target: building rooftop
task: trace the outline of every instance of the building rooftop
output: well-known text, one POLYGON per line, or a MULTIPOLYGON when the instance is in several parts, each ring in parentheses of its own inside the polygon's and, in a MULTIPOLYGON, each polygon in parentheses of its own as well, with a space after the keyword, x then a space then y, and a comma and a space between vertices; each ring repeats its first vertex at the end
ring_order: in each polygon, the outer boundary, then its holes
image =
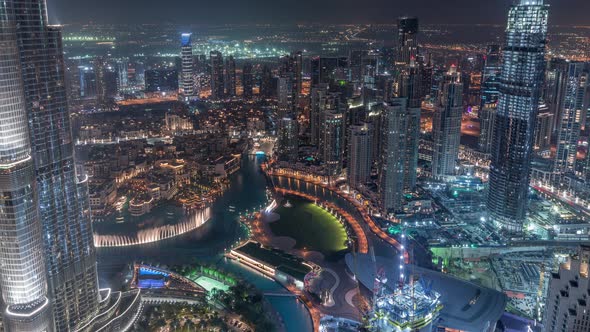
POLYGON ((303 259, 291 255, 276 249, 264 247, 258 243, 250 241, 238 248, 233 250, 247 256, 255 260, 260 261, 280 271, 300 280, 304 279, 305 275, 309 273, 312 269, 310 266, 306 265, 303 259))

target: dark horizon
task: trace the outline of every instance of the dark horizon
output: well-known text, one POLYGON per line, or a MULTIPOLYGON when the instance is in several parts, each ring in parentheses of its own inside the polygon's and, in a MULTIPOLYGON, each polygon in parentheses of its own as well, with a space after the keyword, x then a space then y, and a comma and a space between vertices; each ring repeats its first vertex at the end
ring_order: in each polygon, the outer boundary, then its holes
MULTIPOLYGON (((215 2, 199 0, 169 0, 164 6, 153 0, 142 1, 138 0, 117 1, 113 0, 48 0, 49 17, 52 22, 59 24, 95 23, 114 24, 145 24, 162 23, 185 24, 275 24, 279 23, 290 24, 304 23, 363 24, 371 23, 378 24, 394 23, 397 17, 406 15, 419 17, 424 24, 504 24, 508 7, 512 4, 512 0, 479 1, 467 0, 418 0, 411 2, 396 0, 366 0, 361 2, 354 0, 302 0, 295 2, 288 1, 254 0, 247 1, 233 0, 222 2, 215 2)), ((590 10, 590 0, 547 0, 551 7, 549 25, 590 25, 587 14, 590 10)))

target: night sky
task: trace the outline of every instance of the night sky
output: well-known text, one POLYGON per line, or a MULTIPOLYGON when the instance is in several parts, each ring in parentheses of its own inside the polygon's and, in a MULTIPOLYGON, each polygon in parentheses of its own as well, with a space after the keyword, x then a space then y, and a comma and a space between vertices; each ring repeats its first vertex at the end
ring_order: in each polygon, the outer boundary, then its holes
MULTIPOLYGON (((417 15, 424 23, 455 23, 459 24, 492 23, 504 24, 506 15, 506 11, 513 0, 288 0, 109 0, 47 0, 52 22, 62 24, 92 21, 99 23, 151 23, 164 22, 182 24, 271 23, 393 23, 396 17, 403 15, 417 15)), ((552 5, 550 13, 550 24, 579 24, 590 25, 590 0, 548 0, 552 5)))

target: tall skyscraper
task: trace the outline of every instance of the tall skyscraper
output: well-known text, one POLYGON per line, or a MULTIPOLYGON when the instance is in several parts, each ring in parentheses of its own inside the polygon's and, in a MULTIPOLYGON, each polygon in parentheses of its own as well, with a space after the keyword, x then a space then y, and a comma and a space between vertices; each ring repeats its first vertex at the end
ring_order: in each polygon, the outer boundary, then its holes
POLYGON ((590 273, 589 269, 590 255, 590 247, 586 246, 581 246, 578 251, 577 255, 568 259, 565 263, 561 264, 557 273, 553 275, 549 282, 549 286, 543 322, 545 328, 544 331, 551 332, 556 331, 579 332, 587 332, 590 328, 590 310, 587 309, 587 295, 590 288, 590 273))
POLYGON ((96 96, 97 98, 97 104, 100 106, 104 106, 107 101, 107 65, 105 59, 102 57, 96 57, 94 61, 94 71, 96 76, 97 90, 96 96))
POLYGON ((244 64, 242 71, 242 78, 243 94, 243 98, 247 100, 248 100, 252 99, 253 95, 253 68, 252 63, 248 62, 244 64))
POLYGON ((431 55, 428 56, 428 60, 425 64, 423 59, 419 62, 421 78, 420 88, 421 92, 420 93, 421 97, 425 98, 426 96, 431 95, 432 89, 433 78, 434 66, 432 62, 431 55))
POLYGON ((124 58, 117 60, 116 65, 117 79, 118 89, 120 90, 127 87, 129 83, 128 78, 128 71, 127 73, 129 63, 128 59, 124 58))
POLYGON ((330 109, 322 113, 321 118, 321 123, 322 127, 321 134, 321 143, 319 147, 321 157, 327 170, 328 175, 333 176, 339 176, 342 171, 345 139, 345 114, 337 109, 330 109))
POLYGON ((292 99, 296 102, 298 101, 298 98, 302 91, 303 78, 302 74, 303 68, 303 57, 302 52, 298 51, 299 52, 294 52, 289 55, 285 55, 280 58, 279 76, 284 77, 290 77, 293 82, 293 89, 292 91, 293 95, 292 99))
POLYGON ((222 99, 225 95, 224 72, 224 65, 222 53, 218 51, 210 51, 210 73, 211 97, 214 99, 222 99))
POLYGON ((419 22, 417 17, 402 17, 398 19, 397 57, 396 64, 409 64, 411 59, 416 59, 418 52, 418 42, 417 37, 419 29, 419 22))
POLYGON ((456 169, 460 143, 461 127, 461 120, 463 108, 462 100, 463 86, 460 74, 453 65, 445 76, 444 75, 442 86, 437 103, 435 105, 435 111, 433 121, 433 145, 432 168, 432 177, 437 178, 444 176, 456 174, 456 169))
POLYGON ((278 120, 277 159, 280 161, 284 161, 293 163, 297 161, 298 155, 298 148, 299 144, 298 139, 298 131, 299 129, 297 121, 294 119, 289 117, 285 117, 278 120))
POLYGON ((400 97, 407 98, 407 113, 406 142, 404 156, 404 190, 414 190, 417 182, 418 156, 420 133, 421 103, 421 80, 420 69, 415 60, 411 59, 409 65, 403 70, 402 75, 400 91, 400 97))
POLYGON ((366 123, 363 125, 357 125, 350 127, 348 157, 348 165, 347 169, 348 183, 352 188, 356 188, 367 183, 369 179, 371 171, 371 134, 366 123))
POLYGON ((548 63, 545 72, 545 77, 543 93, 543 99, 548 106, 551 113, 553 114, 552 133, 556 133, 558 130, 561 117, 562 105, 563 105, 566 91, 567 83, 568 60, 561 58, 552 58, 548 63))
POLYGON ((295 116, 294 109, 293 91, 294 87, 294 83, 291 76, 280 76, 278 79, 277 91, 278 103, 278 111, 279 117, 290 116, 295 116))
POLYGON ((29 1, 14 1, 17 26, 17 34, 29 127, 31 138, 32 156, 35 164, 40 215, 42 222, 49 295, 53 310, 56 330, 61 331, 73 330, 94 318, 98 310, 98 284, 96 268, 96 256, 88 207, 87 183, 77 176, 73 153, 73 142, 65 88, 63 54, 60 27, 48 25, 45 0, 31 0, 29 1))
POLYGON ((397 98, 386 104, 383 113, 381 132, 382 130, 381 158, 379 170, 379 199, 382 211, 385 214, 394 212, 400 210, 403 202, 404 184, 404 169, 405 159, 404 154, 406 147, 407 140, 406 136, 407 128, 407 99, 403 98, 397 98))
POLYGON ((31 154, 29 131, 27 124, 26 110, 24 92, 20 69, 19 53, 15 31, 16 24, 11 1, 0 2, 0 79, 0 196, 0 227, 2 231, 0 235, 0 286, 3 303, 3 323, 5 331, 54 331, 49 301, 47 297, 47 286, 42 228, 37 205, 35 170, 31 154))
POLYGON ((230 55, 227 59, 225 65, 225 92, 227 96, 236 96, 236 66, 235 62, 234 57, 230 55))
POLYGON ((310 120, 311 140, 311 144, 316 146, 320 146, 321 122, 321 117, 323 113, 326 109, 328 94, 329 93, 327 84, 321 84, 317 86, 311 88, 311 94, 310 120))
POLYGON ((260 86, 260 94, 262 98, 270 98, 274 95, 273 90, 273 78, 271 69, 266 65, 264 65, 262 69, 262 72, 260 86))
POLYGON ((541 152, 550 148, 551 146, 551 141, 553 124, 553 120, 554 114, 551 113, 548 106, 544 103, 539 104, 539 109, 536 120, 535 128, 534 150, 541 152))
POLYGON ((509 12, 506 33, 506 43, 503 53, 503 63, 499 91, 500 91, 492 147, 489 188, 487 204, 491 220, 498 226, 512 232, 520 232, 526 215, 530 170, 530 160, 533 146, 534 126, 537 116, 543 81, 548 13, 548 6, 541 0, 520 0, 518 4, 513 5, 509 12))
POLYGON ((478 145, 480 151, 486 153, 490 153, 492 144, 493 130, 497 108, 497 102, 498 102, 501 66, 501 58, 499 45, 489 45, 486 54, 482 81, 481 96, 481 102, 478 114, 480 122, 480 133, 478 145))
POLYGON ((189 99, 195 95, 194 87, 194 79, 193 62, 192 37, 192 33, 182 33, 181 36, 181 86, 182 89, 181 92, 184 97, 189 99))
POLYGON ((559 108, 559 113, 561 117, 558 125, 557 138, 557 147, 554 167, 554 171, 562 173, 574 173, 576 168, 576 161, 578 142, 580 135, 581 125, 588 106, 588 101, 587 97, 589 84, 590 72, 590 64, 583 62, 569 62, 567 65, 567 70, 565 74, 565 91, 563 100, 559 108))

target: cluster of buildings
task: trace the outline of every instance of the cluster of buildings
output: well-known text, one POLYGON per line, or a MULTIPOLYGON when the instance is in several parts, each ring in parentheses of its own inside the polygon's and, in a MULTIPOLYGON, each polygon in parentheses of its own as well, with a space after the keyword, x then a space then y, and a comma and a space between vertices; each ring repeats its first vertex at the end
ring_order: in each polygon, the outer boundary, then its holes
MULTIPOLYGON (((186 115, 164 111, 153 111, 148 114, 120 110, 122 111, 80 115, 78 120, 80 124, 79 131, 84 132, 88 127, 100 128, 99 136, 103 137, 111 128, 123 125, 128 130, 145 130, 147 135, 125 140, 120 139, 100 140, 98 136, 79 142, 76 149, 78 155, 85 161, 79 165, 87 173, 90 192, 90 205, 94 221, 101 221, 126 208, 131 216, 139 217, 148 213, 156 206, 163 202, 171 201, 188 209, 201 208, 211 203, 227 184, 228 176, 240 168, 241 155, 246 151, 249 141, 239 135, 229 134, 223 135, 220 128, 211 125, 207 130, 196 130, 191 119, 186 115)), ((230 132, 247 131, 248 125, 244 124, 240 130, 231 126, 230 132)))
POLYGON ((439 182, 444 188, 466 176, 483 182, 470 209, 486 212, 484 218, 504 233, 521 236, 526 229, 531 187, 546 189, 557 196, 561 195, 580 210, 587 211, 589 160, 584 145, 590 97, 587 79, 590 72, 587 62, 557 58, 546 61, 546 51, 548 7, 541 1, 517 3, 510 11, 504 46, 492 45, 480 53, 459 56, 421 49, 418 18, 400 17, 394 48, 354 50, 344 57, 308 56, 297 52, 281 58, 279 67, 273 75, 278 84, 276 97, 277 165, 320 176, 333 184, 347 184, 349 189, 370 197, 382 216, 395 217, 404 212, 408 197, 416 196, 417 185, 424 189, 424 180, 439 182))

